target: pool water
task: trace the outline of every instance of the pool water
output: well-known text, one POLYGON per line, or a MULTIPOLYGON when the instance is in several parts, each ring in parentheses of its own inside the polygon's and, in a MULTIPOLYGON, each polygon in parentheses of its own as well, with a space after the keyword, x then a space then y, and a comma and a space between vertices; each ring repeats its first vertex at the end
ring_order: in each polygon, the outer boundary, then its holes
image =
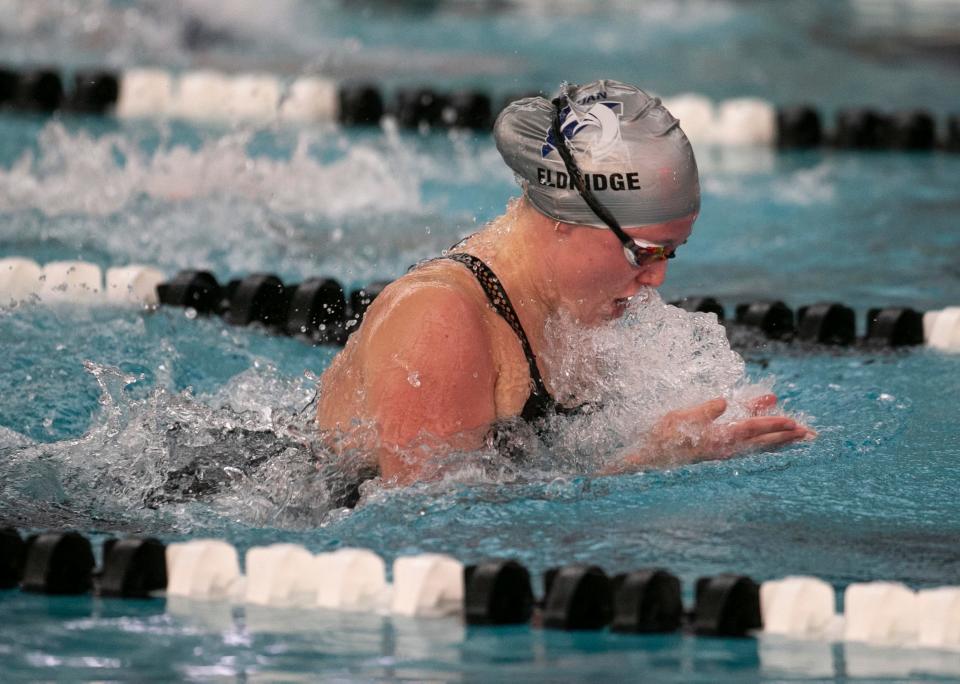
MULTIPOLYGON (((0 310, 0 334, 6 361, 0 384, 0 524, 32 529, 76 528, 99 540, 111 533, 150 533, 167 542, 206 536, 224 537, 240 549, 287 540, 317 552, 348 545, 371 548, 388 560, 423 551, 448 553, 467 563, 495 555, 516 558, 537 574, 556 564, 591 561, 612 573, 656 564, 680 576, 689 603, 696 577, 733 570, 763 580, 794 574, 817 575, 841 589, 850 582, 885 578, 919 588, 958 583, 960 441, 955 437, 960 358, 928 350, 800 352, 778 344, 748 351, 746 373, 755 382, 772 382, 786 409, 810 419, 820 438, 776 453, 614 477, 595 478, 586 467, 522 473, 517 477, 463 476, 401 490, 371 490, 353 512, 323 506, 324 488, 294 448, 264 482, 244 482, 204 501, 155 502, 172 439, 209 450, 267 433, 289 438, 308 428, 318 376, 336 352, 164 308, 151 312, 112 307, 26 306, 0 310)), ((662 93, 694 90, 718 98, 758 94, 778 103, 809 99, 827 111, 846 104, 921 106, 945 114, 960 78, 932 43, 943 38, 928 15, 902 4, 899 22, 884 20, 887 3, 652 2, 637 10, 632 3, 424 2, 403 11, 385 3, 277 3, 268 23, 251 2, 227 11, 193 0, 174 9, 128 2, 10 3, 0 56, 9 61, 183 65, 228 62, 282 72, 309 63, 337 76, 376 76, 378 81, 479 85, 499 94, 603 76, 641 82, 662 93), (203 53, 183 41, 188 15, 209 29, 203 53), (842 35, 832 27, 848 19, 855 29, 842 35)), ((314 275, 333 276, 349 287, 394 277, 500 214, 517 187, 486 135, 264 126, 261 130, 85 119, 50 120, 0 115, 0 256, 88 260, 105 267, 146 262, 172 274, 182 268, 210 268, 220 280, 266 270, 290 282, 314 275)), ((620 679, 640 673, 665 682, 957 676, 956 658, 932 659, 884 648, 855 653, 840 646, 756 641, 552 633, 529 628, 466 630, 455 620, 429 622, 211 606, 193 614, 156 602, 119 602, 0 593, 3 614, 17 616, 0 624, 0 678, 10 679, 257 679, 535 681, 620 679)), ((709 293, 727 304, 774 296, 794 306, 832 299, 855 307, 860 322, 871 305, 903 305, 926 309, 960 304, 959 155, 704 149, 697 151, 705 197, 693 238, 671 263, 663 298, 709 293)), ((953 8, 926 9, 946 22, 953 8)))

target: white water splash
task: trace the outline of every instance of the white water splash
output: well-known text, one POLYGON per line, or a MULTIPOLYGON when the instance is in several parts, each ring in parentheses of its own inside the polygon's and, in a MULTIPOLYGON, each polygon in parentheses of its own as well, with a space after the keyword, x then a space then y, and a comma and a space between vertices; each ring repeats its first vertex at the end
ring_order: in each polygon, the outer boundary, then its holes
POLYGON ((101 387, 101 410, 83 437, 45 444, 14 439, 5 449, 3 505, 8 507, 18 501, 45 501, 49 504, 69 504, 101 519, 147 518, 146 509, 157 509, 160 517, 173 512, 175 528, 187 531, 210 511, 221 517, 277 524, 316 524, 331 507, 329 482, 319 472, 317 434, 312 427, 312 399, 316 389, 312 378, 283 378, 267 363, 237 375, 213 396, 194 396, 188 392, 173 394, 160 386, 140 400, 127 390, 138 380, 113 367, 87 362, 86 367, 101 387), (192 500, 203 500, 209 508, 191 509, 192 500))
POLYGON ((245 130, 208 141, 196 150, 181 144, 147 153, 133 138, 119 133, 95 137, 84 131, 70 132, 60 122, 51 122, 38 135, 38 154, 24 153, 9 170, 0 170, 0 210, 11 211, 37 209, 47 216, 74 214, 109 215, 120 211, 142 196, 169 202, 181 202, 197 198, 226 197, 254 201, 276 212, 313 212, 335 218, 366 211, 385 213, 422 210, 419 188, 421 158, 407 150, 397 136, 379 138, 370 143, 342 144, 342 155, 326 164, 316 159, 312 151, 313 146, 341 139, 336 131, 299 133, 288 159, 250 155, 249 146, 254 133, 245 130))
POLYGON ((597 408, 580 416, 556 418, 552 425, 557 434, 549 439, 551 447, 571 454, 570 458, 590 469, 611 459, 622 449, 637 448, 656 421, 670 411, 692 407, 721 396, 729 401, 720 423, 748 417, 747 400, 771 391, 772 377, 753 384, 746 377, 744 359, 731 348, 724 329, 713 314, 690 313, 664 303, 655 290, 644 290, 634 297, 624 319, 587 330, 563 315, 549 322, 546 335, 550 345, 543 357, 557 397, 568 406, 587 403, 597 408))
POLYGON ((242 58, 254 50, 264 50, 309 56, 316 53, 316 43, 302 30, 304 17, 313 9, 301 0, 272 0, 268 3, 248 0, 163 0, 158 2, 120 3, 110 0, 1 0, 0 19, 4 40, 4 58, 42 64, 51 63, 74 64, 78 59, 102 65, 122 66, 139 63, 186 66, 193 62, 195 51, 230 53, 242 58))

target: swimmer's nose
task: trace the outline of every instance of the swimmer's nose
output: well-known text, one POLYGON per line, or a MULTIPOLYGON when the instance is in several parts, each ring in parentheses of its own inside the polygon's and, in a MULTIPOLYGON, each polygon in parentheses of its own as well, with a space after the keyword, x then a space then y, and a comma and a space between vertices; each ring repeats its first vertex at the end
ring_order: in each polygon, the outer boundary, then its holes
POLYGON ((638 285, 656 288, 663 284, 666 276, 667 268, 667 260, 662 260, 640 268, 634 280, 638 285))

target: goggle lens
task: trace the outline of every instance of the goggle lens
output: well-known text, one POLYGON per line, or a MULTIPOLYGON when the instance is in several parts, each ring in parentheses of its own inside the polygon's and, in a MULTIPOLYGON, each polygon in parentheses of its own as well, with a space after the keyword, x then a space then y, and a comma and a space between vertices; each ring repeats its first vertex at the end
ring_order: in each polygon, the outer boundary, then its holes
POLYGON ((623 248, 625 256, 630 264, 635 267, 639 267, 652 263, 669 259, 676 258, 675 250, 669 250, 664 246, 636 239, 632 239, 629 244, 625 244, 623 248))

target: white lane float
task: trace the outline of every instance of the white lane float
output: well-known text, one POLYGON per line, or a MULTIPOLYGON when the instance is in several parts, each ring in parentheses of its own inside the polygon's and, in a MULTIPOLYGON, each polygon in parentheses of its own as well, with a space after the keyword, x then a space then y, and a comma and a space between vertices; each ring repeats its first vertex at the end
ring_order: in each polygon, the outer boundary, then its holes
POLYGON ((238 556, 235 548, 225 541, 210 539, 199 539, 181 543, 169 544, 166 548, 167 574, 168 578, 167 595, 205 601, 231 600, 238 597, 243 585, 243 578, 240 571, 238 556))
POLYGON ((197 121, 221 121, 227 118, 225 112, 225 104, 231 101, 231 80, 223 74, 210 70, 189 71, 181 75, 176 85, 169 112, 172 117, 197 121))
POLYGON ((718 108, 712 143, 724 146, 759 145, 770 146, 775 143, 777 134, 776 110, 769 102, 756 98, 737 98, 721 102, 718 108))
POLYGON ((326 79, 315 77, 302 77, 295 80, 288 89, 280 105, 280 118, 284 121, 309 123, 322 122, 332 122, 337 120, 339 113, 338 90, 336 82, 326 79))
POLYGON ((717 125, 717 114, 714 104, 710 99, 700 95, 689 93, 662 98, 662 103, 679 122, 681 128, 692 144, 696 147, 712 143, 714 139, 714 132, 717 125))
POLYGON ((918 614, 917 622, 919 623, 917 645, 924 647, 960 650, 960 587, 942 587, 933 589, 922 590, 917 593, 916 607, 918 614))
POLYGON ((383 606, 389 594, 389 587, 386 581, 384 561, 375 553, 365 549, 345 548, 329 553, 318 554, 314 559, 313 572, 318 578, 318 590, 316 594, 316 606, 324 608, 351 611, 366 611, 375 610, 383 606))
POLYGON ((35 262, 29 259, 14 257, 0 259, 0 306, 9 306, 32 299, 39 293, 42 283, 42 268, 35 262))
POLYGON ((169 115, 173 103, 174 82, 170 73, 157 69, 132 69, 123 73, 120 82, 118 99, 115 110, 118 117, 135 119, 144 118, 161 118, 169 115))
POLYGON ((66 302, 85 303, 91 303, 100 299, 103 289, 103 281, 100 267, 93 263, 78 261, 59 261, 48 263, 42 267, 41 284, 38 294, 41 300, 46 303, 66 302))
POLYGON ((853 583, 847 587, 844 594, 845 618, 844 638, 849 641, 856 641, 887 645, 912 644, 916 639, 919 627, 918 620, 919 616, 916 608, 917 594, 903 584, 891 582, 853 583))
POLYGON ((314 570, 314 556, 302 546, 291 544, 275 544, 263 547, 253 547, 247 551, 245 558, 246 576, 244 599, 247 603, 262 605, 287 606, 308 604, 313 601, 318 589, 318 578, 314 570))
POLYGON ((391 610, 394 614, 412 617, 439 617, 456 614, 462 611, 464 592, 463 565, 449 556, 438 554, 421 554, 421 555, 397 558, 393 565, 393 585, 391 610))
POLYGON ((812 577, 794 576, 775 581, 765 582, 761 585, 760 596, 764 632, 768 633, 799 637, 829 637, 838 620, 835 613, 836 599, 833 587, 822 580, 812 577))
POLYGON ((277 117, 279 104, 281 97, 281 85, 276 78, 268 74, 240 74, 228 80, 228 95, 226 101, 221 104, 222 117, 232 121, 264 123, 272 121, 277 117))
POLYGON ((155 305, 159 304, 156 287, 166 279, 165 274, 156 268, 140 265, 108 268, 106 275, 106 291, 107 299, 112 303, 155 305))
POLYGON ((134 264, 126 266, 109 268, 106 273, 105 286, 102 271, 98 265, 81 261, 57 261, 41 266, 32 260, 18 257, 0 259, 0 306, 7 306, 33 301, 51 304, 67 302, 77 304, 132 304, 153 306, 158 304, 157 286, 167 278, 161 270, 149 266, 134 264))
POLYGON ((924 335, 927 346, 943 351, 952 352, 960 352, 960 306, 950 307, 937 311, 926 312, 923 319, 924 327, 924 335))

